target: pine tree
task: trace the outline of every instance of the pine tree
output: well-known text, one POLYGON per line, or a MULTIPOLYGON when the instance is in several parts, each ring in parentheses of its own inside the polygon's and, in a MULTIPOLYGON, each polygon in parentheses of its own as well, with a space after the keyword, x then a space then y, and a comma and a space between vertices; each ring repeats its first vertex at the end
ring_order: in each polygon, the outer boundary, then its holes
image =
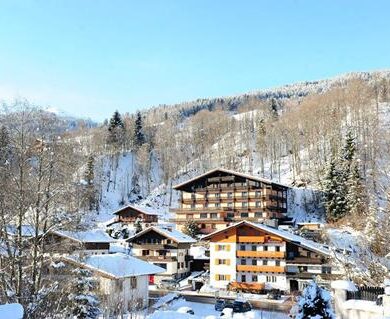
POLYGON ((135 232, 136 234, 142 231, 143 230, 142 228, 141 219, 139 218, 137 218, 134 224, 135 232))
POLYGON ((120 113, 116 110, 110 120, 108 130, 111 131, 117 128, 124 128, 124 124, 121 117, 120 113))
POLYGON ((342 182, 342 176, 339 171, 337 167, 337 160, 333 157, 330 162, 328 166, 326 174, 323 181, 324 202, 326 210, 326 216, 328 221, 335 221, 344 216, 345 210, 343 197, 342 190, 340 193, 340 186, 342 182))
POLYGON ((92 276, 91 271, 84 269, 75 269, 74 272, 76 276, 73 283, 74 287, 74 292, 69 295, 69 298, 71 302, 70 309, 71 314, 76 318, 81 319, 93 319, 97 318, 100 313, 98 306, 99 304, 99 300, 93 292, 96 286, 96 280, 92 276))
POLYGON ((348 178, 347 183, 347 197, 348 213, 355 217, 355 220, 364 223, 366 222, 364 217, 367 217, 368 204, 367 206, 368 199, 366 193, 360 174, 358 163, 354 160, 351 164, 348 178))
POLYGON ((145 141, 145 137, 143 132, 143 128, 142 117, 141 112, 138 111, 136 115, 135 125, 134 136, 135 145, 136 147, 140 147, 145 141))
POLYGON ((356 141, 351 131, 348 131, 346 137, 345 144, 342 151, 342 159, 346 166, 350 167, 352 162, 355 157, 357 148, 356 145, 356 141))
POLYGON ((87 160, 87 167, 84 176, 85 182, 86 180, 87 185, 93 185, 94 177, 94 170, 95 162, 94 157, 91 155, 90 155, 87 160))
POLYGON ((115 111, 109 122, 108 127, 108 133, 109 131, 108 138, 108 143, 113 144, 119 144, 123 142, 124 132, 124 124, 121 116, 119 112, 115 111))
POLYGON ((318 286, 316 282, 312 281, 304 290, 302 295, 299 299, 297 305, 297 310, 296 319, 308 319, 312 318, 321 319, 335 319, 336 317, 333 311, 331 301, 331 297, 328 291, 318 286))
POLYGON ((188 220, 185 224, 184 226, 183 233, 193 238, 195 238, 199 233, 199 228, 197 224, 194 220, 188 220))

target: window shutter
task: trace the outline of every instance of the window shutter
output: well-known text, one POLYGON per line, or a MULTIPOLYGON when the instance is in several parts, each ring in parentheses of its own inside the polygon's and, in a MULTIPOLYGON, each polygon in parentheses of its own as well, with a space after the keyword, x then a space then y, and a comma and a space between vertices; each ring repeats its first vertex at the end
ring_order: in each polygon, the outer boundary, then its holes
POLYGON ((218 259, 215 259, 215 265, 216 265, 220 264, 218 263, 218 259))
POLYGON ((219 251, 219 245, 215 245, 215 251, 219 251))
POLYGON ((230 251, 230 245, 227 245, 226 247, 227 249, 225 250, 230 251))
POLYGON ((219 275, 217 273, 215 276, 215 280, 218 281, 219 279, 219 275))
POLYGON ((226 280, 229 281, 230 281, 231 277, 231 275, 226 275, 226 280))
POLYGON ((230 259, 227 259, 226 261, 226 265, 230 266, 230 259))

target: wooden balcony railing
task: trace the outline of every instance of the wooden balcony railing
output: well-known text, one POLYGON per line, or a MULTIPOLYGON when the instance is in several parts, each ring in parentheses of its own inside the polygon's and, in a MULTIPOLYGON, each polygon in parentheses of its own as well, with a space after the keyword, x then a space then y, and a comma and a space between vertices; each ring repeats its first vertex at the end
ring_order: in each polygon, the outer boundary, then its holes
POLYGON ((265 258, 284 258, 285 256, 285 252, 279 251, 237 251, 237 257, 246 257, 265 258))
POLYGON ((264 236, 238 236, 238 242, 241 243, 264 243, 265 241, 265 240, 264 236))
POLYGON ((260 283, 254 282, 250 283, 242 282, 238 282, 234 281, 236 282, 231 282, 229 286, 229 289, 234 290, 241 290, 248 291, 252 290, 256 291, 260 291, 265 289, 265 283, 260 283))
POLYGON ((237 271, 252 272, 259 272, 278 273, 284 273, 285 271, 285 267, 279 266, 264 266, 246 265, 237 265, 237 271))

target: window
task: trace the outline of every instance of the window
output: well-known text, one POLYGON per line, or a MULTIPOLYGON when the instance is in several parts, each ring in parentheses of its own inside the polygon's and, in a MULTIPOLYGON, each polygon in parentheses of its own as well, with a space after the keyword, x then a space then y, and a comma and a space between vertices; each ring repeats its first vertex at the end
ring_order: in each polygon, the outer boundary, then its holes
POLYGON ((246 250, 246 246, 244 245, 240 245, 240 249, 241 251, 245 251, 246 250))
POLYGON ((210 216, 211 219, 217 219, 218 218, 218 214, 216 213, 211 213, 210 216))
POLYGON ((130 278, 131 288, 133 289, 137 288, 137 279, 136 277, 132 277, 130 278))
POLYGON ((256 191, 255 193, 255 197, 260 197, 261 196, 261 192, 260 191, 256 191))
POLYGON ((230 251, 230 245, 216 245, 216 251, 230 251))
POLYGON ((246 275, 242 275, 241 278, 241 282, 246 282, 246 275))
POLYGON ((268 251, 268 246, 263 246, 263 251, 268 251))
POLYGON ((261 207, 261 202, 260 201, 256 201, 256 207, 261 207))
POLYGON ((154 263, 154 265, 155 265, 162 268, 166 270, 167 268, 167 264, 165 263, 154 263))
POLYGON ((228 259, 216 259, 215 262, 216 265, 230 265, 230 260, 228 259))
POLYGON ((171 244, 172 242, 172 240, 171 239, 167 239, 167 244, 171 244))
POLYGON ((186 218, 188 219, 186 220, 190 220, 193 219, 193 214, 188 214, 186 218))
POLYGON ((263 260, 263 265, 268 265, 268 261, 267 260, 263 260))
POLYGON ((224 275, 216 274, 215 277, 216 280, 219 281, 230 281, 230 275, 224 275))
POLYGON ((192 202, 191 207, 191 208, 195 208, 196 207, 194 202, 193 204, 192 202))
POLYGON ((230 212, 227 213, 227 218, 234 218, 235 217, 234 213, 230 212))
POLYGON ((246 260, 247 259, 241 259, 241 265, 247 265, 246 260))
POLYGON ((209 204, 208 203, 204 203, 204 207, 207 208, 209 207, 209 204))
POLYGON ((206 225, 205 224, 201 224, 201 228, 204 229, 206 228, 206 225))
POLYGON ((233 203, 232 202, 228 202, 227 205, 229 207, 233 207, 233 203))
POLYGON ((257 218, 261 218, 263 216, 262 213, 263 212, 255 212, 255 217, 257 218))
POLYGON ((257 264, 257 263, 256 259, 252 259, 252 265, 256 266, 257 264))
POLYGON ((257 250, 257 246, 256 245, 252 245, 251 247, 251 251, 256 251, 257 250))
POLYGON ((242 207, 247 207, 248 205, 248 203, 246 202, 242 202, 242 207))
POLYGON ((242 192, 241 195, 243 197, 247 197, 248 196, 248 192, 242 192))
POLYGON ((220 197, 220 193, 215 193, 215 198, 219 198, 220 197))
POLYGON ((207 213, 200 213, 200 218, 203 219, 207 219, 207 213))
POLYGON ((240 214, 241 218, 248 218, 249 214, 247 213, 242 213, 240 214))
POLYGON ((227 195, 228 198, 232 198, 233 197, 233 193, 232 192, 228 192, 227 195))
POLYGON ((275 266, 280 266, 280 261, 278 260, 275 261, 275 266))
POLYGON ((220 207, 220 203, 215 203, 215 207, 220 207))
POLYGON ((266 276, 266 281, 268 282, 275 283, 277 280, 276 276, 266 276))
POLYGON ((149 256, 149 250, 142 250, 142 256, 149 256))
POLYGON ((325 274, 330 274, 331 272, 331 267, 327 266, 322 266, 322 273, 325 274))
POLYGON ((257 282, 258 280, 257 275, 252 275, 252 282, 257 282))
POLYGON ((280 246, 275 246, 275 251, 279 252, 280 250, 280 246))

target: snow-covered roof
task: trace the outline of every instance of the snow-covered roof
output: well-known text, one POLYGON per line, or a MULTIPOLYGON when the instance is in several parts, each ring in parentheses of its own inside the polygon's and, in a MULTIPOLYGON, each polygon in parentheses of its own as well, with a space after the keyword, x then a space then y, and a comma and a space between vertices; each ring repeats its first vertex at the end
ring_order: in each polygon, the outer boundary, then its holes
MULTIPOLYGON (((22 225, 21 227, 21 231, 22 237, 34 237, 36 233, 35 231, 35 227, 31 225, 22 225)), ((6 227, 6 231, 8 235, 15 236, 18 234, 18 227, 15 225, 7 225, 6 227)), ((43 234, 42 232, 38 230, 38 235, 42 235, 43 234)))
POLYGON ((12 303, 10 304, 6 304, 0 305, 0 319, 22 319, 24 314, 24 310, 22 306, 18 303, 12 303))
POLYGON ((119 209, 112 213, 114 214, 118 214, 127 209, 131 209, 136 211, 140 213, 142 213, 146 215, 158 215, 156 212, 152 211, 149 209, 145 207, 141 207, 137 205, 131 205, 129 204, 119 209))
POLYGON ((170 226, 163 226, 159 225, 161 226, 152 226, 147 228, 133 236, 128 239, 128 241, 133 241, 131 240, 137 238, 140 236, 148 232, 153 230, 162 235, 169 238, 178 243, 196 243, 196 240, 189 236, 177 230, 170 226))
POLYGON ((247 221, 241 221, 226 228, 221 230, 216 231, 204 237, 204 239, 209 239, 218 233, 225 231, 230 228, 237 227, 241 225, 246 224, 253 227, 265 232, 278 236, 286 240, 295 244, 303 247, 312 251, 314 251, 327 256, 331 256, 331 251, 323 245, 319 244, 315 242, 289 232, 284 230, 278 229, 262 224, 254 223, 247 221))
POLYGON ((199 179, 207 176, 216 172, 221 172, 232 175, 238 176, 252 180, 266 183, 271 184, 275 184, 284 187, 288 188, 289 186, 284 185, 280 183, 270 180, 254 176, 229 170, 222 168, 217 168, 195 177, 180 184, 173 186, 174 189, 178 189, 199 179))
POLYGON ((73 231, 59 230, 53 231, 51 232, 59 236, 84 243, 92 242, 105 243, 109 243, 117 241, 111 237, 104 231, 100 229, 92 229, 94 230, 77 231, 73 231))
POLYGON ((76 256, 64 257, 65 260, 79 265, 106 276, 117 279, 135 276, 150 275, 165 272, 166 270, 153 264, 147 262, 126 254, 120 253, 113 254, 102 254, 87 256, 81 259, 76 256))

